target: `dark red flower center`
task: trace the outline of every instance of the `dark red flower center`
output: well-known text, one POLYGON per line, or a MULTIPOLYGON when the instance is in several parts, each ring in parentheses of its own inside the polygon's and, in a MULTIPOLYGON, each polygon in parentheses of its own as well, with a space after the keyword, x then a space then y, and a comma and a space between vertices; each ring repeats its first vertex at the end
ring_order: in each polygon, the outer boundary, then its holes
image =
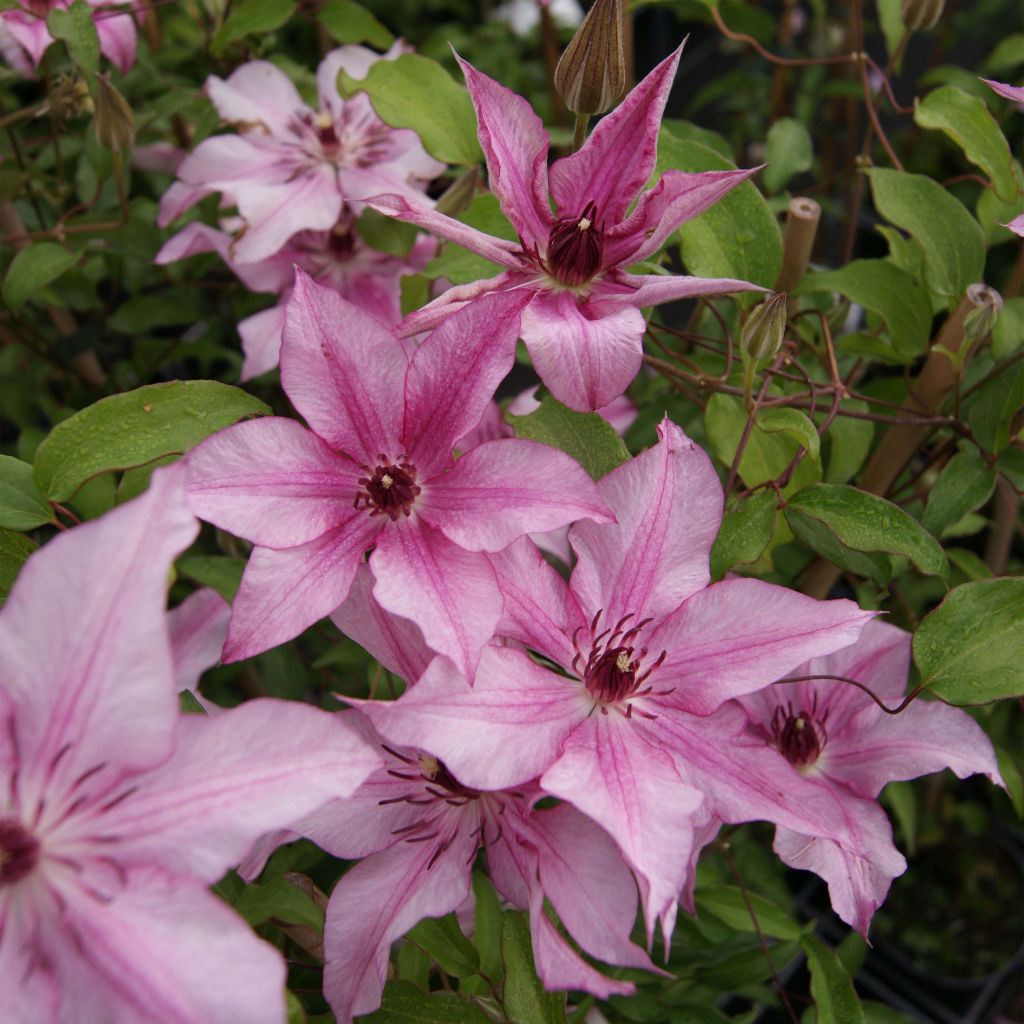
POLYGON ((600 269, 602 264, 604 235, 602 228, 596 223, 597 210, 596 202, 590 201, 579 216, 558 220, 550 232, 547 251, 547 267, 552 276, 562 283, 574 287, 589 281, 600 269))
POLYGON ((324 111, 319 113, 314 120, 313 124, 318 140, 325 151, 331 151, 337 149, 340 145, 340 140, 336 130, 333 117, 329 112, 324 111))
POLYGON ((402 515, 409 516, 415 499, 421 492, 421 487, 416 484, 416 468, 407 461, 391 462, 383 455, 379 455, 380 463, 369 477, 360 478, 358 482, 364 489, 356 498, 355 507, 365 504, 371 515, 387 514, 393 522, 402 515))
POLYGON ((39 861, 39 842, 15 819, 0 819, 0 886, 17 883, 33 871, 39 861))
MULTIPOLYGON (((613 706, 628 698, 647 695, 653 692, 652 686, 643 686, 651 674, 665 660, 666 652, 662 651, 658 658, 643 671, 642 664, 648 653, 647 648, 636 646, 635 642, 646 625, 653 620, 646 618, 627 630, 626 625, 635 615, 630 613, 620 619, 613 628, 597 631, 602 613, 600 610, 590 624, 590 648, 585 664, 578 640, 582 627, 573 634, 573 645, 576 653, 572 663, 572 669, 580 674, 587 690, 604 714, 609 706, 613 706)), ((632 705, 628 705, 624 713, 629 717, 632 712, 632 705)))
POLYGON ((327 247, 333 259, 338 262, 344 262, 350 259, 354 253, 355 241, 353 232, 349 226, 340 222, 328 234, 327 247))
POLYGON ((816 698, 810 712, 804 709, 795 713, 791 704, 777 706, 771 720, 771 728, 775 746, 794 767, 801 768, 814 764, 818 759, 827 741, 826 723, 828 712, 818 716, 816 698))

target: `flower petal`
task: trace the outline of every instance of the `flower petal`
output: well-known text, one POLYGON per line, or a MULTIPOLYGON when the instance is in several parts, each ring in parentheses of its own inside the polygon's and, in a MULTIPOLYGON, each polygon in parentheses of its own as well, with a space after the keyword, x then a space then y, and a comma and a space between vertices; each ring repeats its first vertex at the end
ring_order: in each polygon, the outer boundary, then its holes
POLYGON ((691 596, 679 609, 656 625, 644 641, 650 652, 667 651, 667 658, 651 679, 657 689, 674 688, 666 700, 675 707, 697 715, 708 715, 727 700, 759 689, 790 672, 808 658, 826 654, 853 643, 874 613, 860 610, 854 602, 846 600, 819 601, 783 587, 756 579, 725 579, 691 596))
POLYGON ((739 279, 719 278, 703 278, 688 276, 642 275, 619 274, 617 280, 628 285, 635 290, 611 296, 600 303, 600 308, 613 308, 620 304, 627 304, 638 309, 697 296, 728 294, 737 292, 766 291, 761 287, 739 279))
POLYGON ((265 132, 274 135, 285 133, 296 114, 308 109, 291 80, 283 71, 269 61, 255 60, 241 65, 225 80, 210 75, 204 85, 204 91, 216 108, 222 120, 237 125, 245 132, 258 131, 261 125, 265 132))
POLYGON ((137 36, 134 18, 129 13, 119 14, 105 12, 98 17, 93 16, 99 40, 101 53, 109 59, 118 69, 121 74, 126 74, 132 67, 136 61, 137 36))
POLYGON ((570 583, 588 620, 600 610, 605 627, 632 613, 632 625, 647 617, 662 618, 709 582, 709 554, 722 519, 723 497, 720 482, 708 456, 666 417, 658 427, 659 443, 605 475, 597 484, 601 495, 613 511, 617 522, 609 526, 582 521, 570 530, 569 539, 579 558, 570 583))
POLYGON ((366 513, 353 508, 362 472, 352 461, 333 452, 323 440, 297 422, 274 416, 240 423, 214 434, 187 455, 189 500, 199 517, 263 547, 288 548, 308 543, 366 513))
POLYGON ((205 192, 221 191, 229 201, 234 202, 236 187, 247 183, 251 186, 269 180, 284 183, 295 168, 284 159, 278 148, 270 145, 260 145, 258 139, 236 135, 222 135, 209 138, 200 143, 185 159, 179 167, 178 174, 182 183, 192 186, 201 186, 205 192))
POLYGON ((526 275, 509 271, 505 271, 491 278, 449 288, 436 298, 419 309, 412 312, 400 322, 397 333, 399 337, 407 338, 420 333, 434 330, 453 314, 477 298, 494 292, 520 286, 529 280, 526 275))
POLYGON ((981 78, 993 91, 1007 99, 1019 104, 1024 104, 1024 86, 1016 87, 998 81, 981 78))
POLYGON ((462 70, 476 112, 480 142, 486 157, 489 187, 498 198, 502 208, 523 241, 536 247, 546 247, 550 230, 553 223, 547 196, 547 164, 549 137, 542 122, 525 99, 477 70, 456 54, 456 58, 462 70))
POLYGON ((405 451, 424 479, 451 465, 453 449, 461 438, 478 423, 496 389, 513 365, 522 311, 531 297, 524 289, 487 294, 452 314, 417 348, 410 361, 405 383, 405 416, 402 438, 405 451))
POLYGON ((484 443, 463 455, 450 471, 432 480, 420 507, 421 515, 456 544, 469 550, 499 551, 514 540, 530 532, 544 532, 585 518, 608 524, 613 518, 595 483, 573 458, 561 451, 539 443, 517 439, 502 439, 484 443))
POLYGON ((646 324, 639 310, 630 306, 602 303, 601 307, 581 302, 571 291, 549 292, 540 291, 523 312, 521 332, 539 376, 558 400, 578 411, 592 411, 608 404, 623 393, 639 371, 642 363, 642 339, 646 324))
POLYGON ((168 614, 168 622, 175 677, 175 686, 178 691, 195 689, 203 672, 218 662, 227 632, 230 606, 217 592, 208 587, 196 591, 168 614))
POLYGON ((238 331, 245 356, 241 374, 241 381, 246 382, 277 367, 279 363, 286 317, 287 304, 282 302, 259 312, 239 322, 238 331))
POLYGON ((380 522, 360 513, 343 525, 304 545, 280 550, 257 547, 252 552, 234 602, 228 636, 222 656, 225 663, 250 657, 293 638, 337 608, 347 597, 353 576, 380 529, 380 522))
POLYGON ((650 72, 623 100, 615 109, 600 121, 585 144, 577 153, 556 161, 550 169, 551 190, 560 217, 570 217, 581 213, 588 202, 596 202, 597 216, 607 230, 621 221, 627 209, 650 176, 655 164, 658 134, 663 110, 671 88, 682 51, 681 47, 650 72))
POLYGON ((400 434, 404 407, 403 384, 409 360, 402 345, 382 322, 297 269, 294 290, 288 303, 281 360, 282 385, 292 403, 317 434, 333 448, 346 453, 357 462, 375 463, 380 452, 394 458, 401 454, 400 434))
POLYGON ((493 636, 501 613, 501 598, 492 569, 484 554, 467 551, 457 546, 432 527, 414 518, 389 524, 382 530, 369 564, 375 578, 374 596, 385 610, 416 622, 431 649, 450 658, 462 674, 472 682, 481 651, 493 636))

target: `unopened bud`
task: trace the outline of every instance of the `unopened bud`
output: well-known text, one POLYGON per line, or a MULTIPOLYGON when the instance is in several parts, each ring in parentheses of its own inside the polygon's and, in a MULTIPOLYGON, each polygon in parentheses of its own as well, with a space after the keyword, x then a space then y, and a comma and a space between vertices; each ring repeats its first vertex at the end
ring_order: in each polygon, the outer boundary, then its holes
POLYGON ((974 303, 974 308, 964 317, 964 339, 973 344, 978 344, 984 341, 994 328, 1003 306, 1002 296, 996 290, 982 284, 972 284, 967 290, 967 298, 974 303))
POLYGON ((850 314, 851 306, 850 299, 841 295, 826 312, 826 318, 830 332, 833 336, 837 336, 845 327, 850 314))
POLYGON ((771 295, 751 313, 743 327, 741 339, 744 352, 752 362, 761 362, 772 358, 780 350, 784 337, 787 319, 787 293, 779 292, 771 295))
POLYGON ((937 23, 943 12, 945 0, 901 0, 900 14, 903 25, 908 31, 922 31, 930 29, 937 23))
POLYGON ((126 149, 131 145, 133 138, 133 115, 130 107, 124 98, 111 82, 108 75, 100 73, 96 77, 96 90, 94 124, 94 130, 98 142, 107 149, 116 152, 126 149))
POLYGON ((625 90, 626 69, 623 41, 623 0, 596 0, 559 60, 554 77, 555 85, 567 108, 575 113, 588 115, 602 113, 614 105, 625 90))

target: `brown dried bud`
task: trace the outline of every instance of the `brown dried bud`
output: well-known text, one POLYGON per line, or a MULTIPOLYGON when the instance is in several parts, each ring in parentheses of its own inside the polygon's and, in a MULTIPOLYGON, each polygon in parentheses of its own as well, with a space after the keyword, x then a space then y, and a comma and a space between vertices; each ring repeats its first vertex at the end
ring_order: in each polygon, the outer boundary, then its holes
POLYGON ((94 129, 97 140, 103 147, 116 152, 128 148, 133 140, 133 115, 130 107, 125 99, 111 82, 108 75, 102 73, 96 75, 96 86, 94 129))
POLYGON ((910 31, 923 31, 932 28, 942 15, 946 0, 901 0, 900 14, 904 27, 910 31))
POLYGON ((753 362, 761 362, 772 358, 780 350, 784 337, 787 319, 787 293, 779 292, 771 295, 752 312, 743 327, 741 338, 744 353, 753 362))
POLYGON ((559 60, 554 77, 555 85, 567 108, 575 113, 588 115, 602 113, 610 108, 618 101, 625 89, 626 71, 623 40, 623 0, 596 0, 559 60))

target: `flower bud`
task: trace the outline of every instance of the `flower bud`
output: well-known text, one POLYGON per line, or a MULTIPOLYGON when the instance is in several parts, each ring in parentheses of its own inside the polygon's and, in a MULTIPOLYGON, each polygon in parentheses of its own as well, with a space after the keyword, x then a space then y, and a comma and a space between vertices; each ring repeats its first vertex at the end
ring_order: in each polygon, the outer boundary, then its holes
POLYGON ((741 340, 743 351, 750 360, 755 363, 765 361, 774 357, 781 347, 784 337, 787 319, 787 293, 779 292, 771 295, 759 306, 755 308, 743 326, 741 340))
POLYGON ((588 115, 602 113, 614 105, 625 90, 626 68, 623 43, 623 0, 596 0, 559 60, 554 77, 555 85, 567 108, 575 113, 588 115))
POLYGON ((923 31, 932 28, 942 15, 946 0, 901 0, 900 14, 903 25, 909 31, 923 31))
POLYGON ((1003 299, 999 292, 982 284, 972 284, 967 291, 967 296, 974 304, 974 308, 965 316, 963 329, 965 340, 972 344, 980 344, 990 334, 995 325, 1003 306, 1003 299))
POLYGON ((94 129, 97 140, 104 147, 115 152, 128 148, 133 140, 133 119, 132 110, 124 98, 111 82, 108 75, 100 73, 96 77, 96 86, 94 129))

